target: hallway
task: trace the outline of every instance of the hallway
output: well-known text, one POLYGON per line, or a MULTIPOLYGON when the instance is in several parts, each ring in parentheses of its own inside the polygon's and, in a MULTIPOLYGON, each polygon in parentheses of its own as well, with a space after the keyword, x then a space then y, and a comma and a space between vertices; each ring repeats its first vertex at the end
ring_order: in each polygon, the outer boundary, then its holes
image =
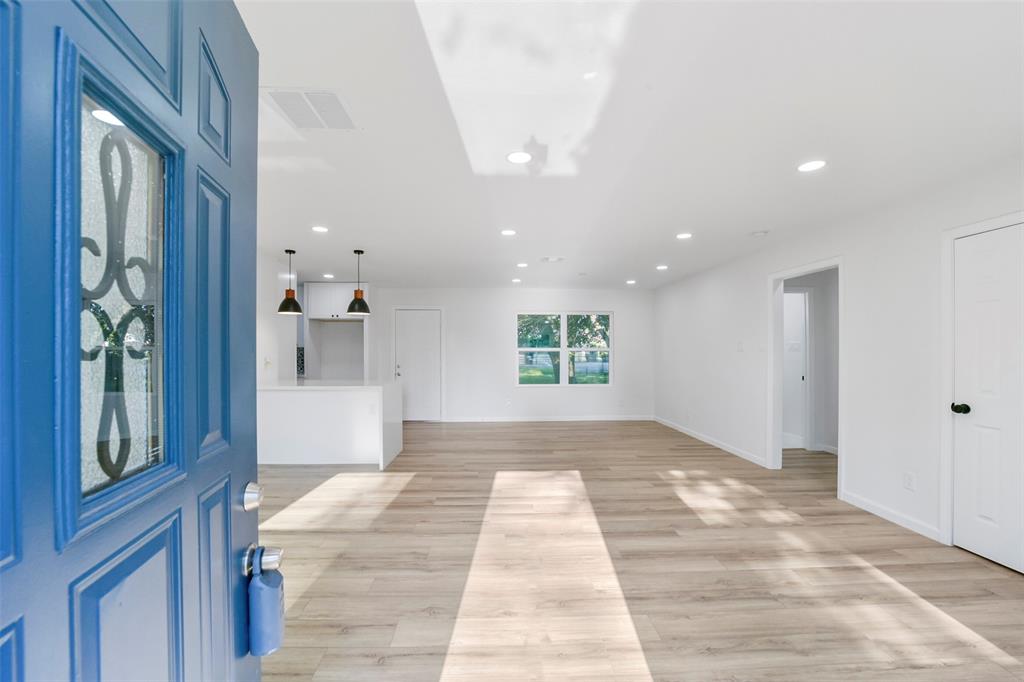
POLYGON ((835 499, 835 456, 787 450, 784 471, 766 470, 653 422, 565 422, 500 424, 406 424, 404 451, 387 472, 308 467, 260 467, 268 495, 261 511, 261 540, 284 548, 288 622, 284 649, 263 661, 266 680, 468 680, 955 679, 1019 679, 1024 672, 1024 635, 1018 626, 1024 599, 1024 577, 959 549, 945 547, 835 499))

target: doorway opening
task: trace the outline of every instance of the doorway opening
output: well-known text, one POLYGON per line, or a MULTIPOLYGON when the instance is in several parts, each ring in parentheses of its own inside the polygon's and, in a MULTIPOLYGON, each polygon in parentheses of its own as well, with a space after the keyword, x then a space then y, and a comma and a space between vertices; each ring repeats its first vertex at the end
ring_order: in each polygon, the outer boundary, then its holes
POLYGON ((769 379, 768 468, 798 467, 820 471, 822 475, 837 476, 837 493, 841 490, 842 470, 840 441, 839 366, 839 348, 841 312, 840 269, 838 261, 827 261, 772 276, 773 316, 772 372, 769 379))

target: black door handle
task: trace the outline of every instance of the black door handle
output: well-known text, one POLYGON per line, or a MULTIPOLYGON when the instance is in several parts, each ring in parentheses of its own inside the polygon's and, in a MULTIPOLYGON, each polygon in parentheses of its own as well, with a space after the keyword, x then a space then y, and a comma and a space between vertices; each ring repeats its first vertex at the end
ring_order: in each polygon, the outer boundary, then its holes
POLYGON ((952 403, 950 408, 954 413, 961 414, 967 414, 971 412, 971 407, 967 404, 960 404, 952 403))

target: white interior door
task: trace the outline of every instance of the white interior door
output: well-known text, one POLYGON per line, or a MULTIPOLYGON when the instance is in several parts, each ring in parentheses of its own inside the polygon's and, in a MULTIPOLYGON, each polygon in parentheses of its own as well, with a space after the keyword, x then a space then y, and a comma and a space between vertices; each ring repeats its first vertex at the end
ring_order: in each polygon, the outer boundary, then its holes
POLYGON ((783 424, 783 448, 808 448, 807 389, 807 365, 808 361, 807 324, 807 296, 805 292, 784 294, 784 349, 783 372, 784 391, 783 424))
POLYGON ((398 309, 395 318, 395 375, 403 390, 403 419, 413 421, 439 421, 441 417, 441 311, 436 309, 398 309))
POLYGON ((955 240, 955 311, 954 424, 954 542, 961 547, 1018 570, 1024 570, 1024 463, 1022 429, 1024 406, 1022 399, 1022 337, 1024 266, 1024 226, 1019 225, 955 240))

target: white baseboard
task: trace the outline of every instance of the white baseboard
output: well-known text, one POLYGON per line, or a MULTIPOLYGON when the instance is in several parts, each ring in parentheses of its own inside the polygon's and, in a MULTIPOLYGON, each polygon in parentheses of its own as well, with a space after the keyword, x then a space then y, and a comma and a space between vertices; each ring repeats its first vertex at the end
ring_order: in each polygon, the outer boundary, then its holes
POLYGON ((743 449, 731 445, 718 440, 705 434, 700 433, 669 420, 654 415, 654 420, 668 427, 683 433, 722 450, 729 453, 747 460, 764 467, 766 464, 764 458, 743 449))
POLYGON ((886 506, 845 490, 840 490, 838 494, 839 499, 907 529, 944 544, 940 530, 936 527, 896 511, 886 506))
POLYGON ((835 445, 819 444, 821 443, 815 445, 812 449, 814 451, 825 452, 834 455, 838 455, 838 449, 835 445))
POLYGON ((462 423, 515 422, 519 423, 532 422, 557 422, 600 421, 656 421, 652 415, 591 415, 569 416, 504 416, 446 418, 440 421, 447 423, 462 423))

